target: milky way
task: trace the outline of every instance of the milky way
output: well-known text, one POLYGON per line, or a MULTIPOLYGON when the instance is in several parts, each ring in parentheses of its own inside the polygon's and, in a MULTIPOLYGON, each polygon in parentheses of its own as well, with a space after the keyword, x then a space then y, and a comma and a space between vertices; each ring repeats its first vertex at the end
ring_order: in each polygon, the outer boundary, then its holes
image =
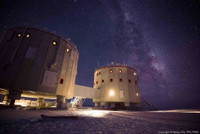
POLYGON ((160 1, 156 1, 112 0, 88 0, 82 1, 78 0, 60 1, 27 1, 25 0, 19 1, 10 0, 1 2, 0 9, 0 36, 8 28, 18 26, 27 26, 36 27, 47 31, 52 32, 65 38, 70 38, 78 47, 80 54, 78 73, 76 83, 82 85, 93 86, 93 71, 99 66, 105 66, 111 62, 115 62, 128 65, 137 68, 140 80, 139 83, 142 97, 156 106, 160 108, 190 108, 199 106, 200 98, 200 92, 199 88, 200 74, 199 67, 200 69, 200 20, 198 19, 200 15, 200 5, 198 1, 160 1))

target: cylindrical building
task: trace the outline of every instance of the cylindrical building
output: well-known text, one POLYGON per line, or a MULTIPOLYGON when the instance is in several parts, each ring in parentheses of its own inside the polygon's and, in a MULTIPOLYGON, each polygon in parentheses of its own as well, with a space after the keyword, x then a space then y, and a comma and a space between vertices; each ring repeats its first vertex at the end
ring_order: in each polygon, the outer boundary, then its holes
POLYGON ((127 107, 129 107, 133 105, 134 106, 138 106, 140 102, 140 93, 138 83, 138 75, 135 69, 127 66, 119 65, 113 65, 105 67, 96 70, 94 74, 94 88, 96 88, 100 90, 100 98, 98 99, 94 99, 95 105, 98 106, 100 105, 103 106, 105 105, 110 106, 110 104, 121 105, 127 107))
POLYGON ((51 33, 46 32, 35 28, 30 28, 21 27, 17 28, 8 29, 1 40, 0 45, 0 88, 9 89, 9 99, 19 99, 21 94, 24 90, 32 91, 36 94, 41 92, 42 93, 54 94, 58 96, 58 101, 62 101, 65 97, 69 98, 73 98, 73 93, 77 71, 77 67, 79 54, 77 49, 70 40, 66 40, 62 38, 51 33))

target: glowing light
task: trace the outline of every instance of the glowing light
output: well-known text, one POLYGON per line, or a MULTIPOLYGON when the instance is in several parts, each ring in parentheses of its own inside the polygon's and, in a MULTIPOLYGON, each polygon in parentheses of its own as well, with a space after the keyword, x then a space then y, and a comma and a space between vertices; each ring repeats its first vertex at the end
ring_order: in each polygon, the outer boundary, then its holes
POLYGON ((108 71, 111 73, 114 71, 112 70, 108 71))
POLYGON ((17 36, 17 37, 21 37, 21 33, 20 32, 17 36))
POLYGON ((110 111, 96 110, 85 110, 83 111, 78 111, 78 114, 85 116, 96 117, 103 117, 109 113, 110 111))
POLYGON ((136 72, 134 72, 135 77, 136 76, 136 72))
POLYGON ((68 54, 70 51, 70 49, 68 48, 66 50, 68 54))
POLYGON ((112 90, 110 90, 109 93, 110 96, 114 96, 115 92, 112 90))
POLYGON ((27 33, 26 38, 29 38, 30 36, 30 34, 28 34, 27 33))
POLYGON ((122 70, 120 68, 119 73, 122 73, 122 70))
POLYGON ((137 94, 136 92, 136 96, 139 96, 138 92, 137 94))
POLYGON ((200 112, 199 110, 189 109, 182 109, 178 110, 165 110, 153 111, 150 112, 160 112, 173 113, 195 113, 199 114, 200 112))
POLYGON ((56 43, 58 42, 54 41, 51 43, 55 46, 58 44, 56 43))

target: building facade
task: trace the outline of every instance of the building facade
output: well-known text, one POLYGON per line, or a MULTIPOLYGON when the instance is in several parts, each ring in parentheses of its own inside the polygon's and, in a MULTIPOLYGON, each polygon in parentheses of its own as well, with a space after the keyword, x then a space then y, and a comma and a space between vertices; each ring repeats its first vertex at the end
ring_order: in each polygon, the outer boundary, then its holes
POLYGON ((139 106, 140 100, 140 93, 138 83, 138 75, 135 69, 127 66, 119 65, 112 65, 110 66, 104 67, 96 70, 94 74, 94 88, 96 88, 100 90, 100 96, 98 99, 94 99, 93 102, 95 102, 95 106, 100 106, 98 105, 105 106, 105 105, 109 106, 112 104, 121 104, 126 107, 130 107, 131 104, 134 104, 135 106, 139 106))
POLYGON ((57 95, 58 100, 62 101, 64 97, 69 98, 73 98, 73 93, 77 71, 78 62, 79 54, 77 49, 74 45, 70 40, 66 40, 62 38, 51 33, 46 32, 35 28, 30 28, 20 27, 16 28, 8 29, 5 33, 1 40, 0 45, 0 88, 8 89, 9 91, 8 99, 19 99, 23 91, 31 91, 36 93, 38 92, 57 95))

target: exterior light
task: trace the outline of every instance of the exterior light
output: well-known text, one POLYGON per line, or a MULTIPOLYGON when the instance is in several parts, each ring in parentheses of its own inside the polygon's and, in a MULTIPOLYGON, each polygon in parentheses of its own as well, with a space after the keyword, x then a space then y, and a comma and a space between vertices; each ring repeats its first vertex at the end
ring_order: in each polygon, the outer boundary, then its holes
POLYGON ((136 96, 139 96, 138 92, 137 94, 136 92, 136 96))
POLYGON ((119 73, 122 73, 122 70, 120 68, 119 73))
POLYGON ((69 53, 70 51, 69 47, 68 49, 67 47, 66 52, 69 53))
POLYGON ((54 41, 52 42, 53 46, 56 46, 58 44, 56 43, 58 42, 54 41))
POLYGON ((110 90, 109 93, 110 96, 114 96, 114 94, 115 94, 113 90, 110 90))
POLYGON ((30 36, 30 34, 28 34, 27 33, 26 38, 29 38, 30 36))
POLYGON ((21 37, 21 33, 18 33, 17 37, 21 37))
POLYGON ((134 72, 135 77, 136 76, 136 72, 134 72))
POLYGON ((108 71, 111 73, 113 73, 113 70, 108 71))

